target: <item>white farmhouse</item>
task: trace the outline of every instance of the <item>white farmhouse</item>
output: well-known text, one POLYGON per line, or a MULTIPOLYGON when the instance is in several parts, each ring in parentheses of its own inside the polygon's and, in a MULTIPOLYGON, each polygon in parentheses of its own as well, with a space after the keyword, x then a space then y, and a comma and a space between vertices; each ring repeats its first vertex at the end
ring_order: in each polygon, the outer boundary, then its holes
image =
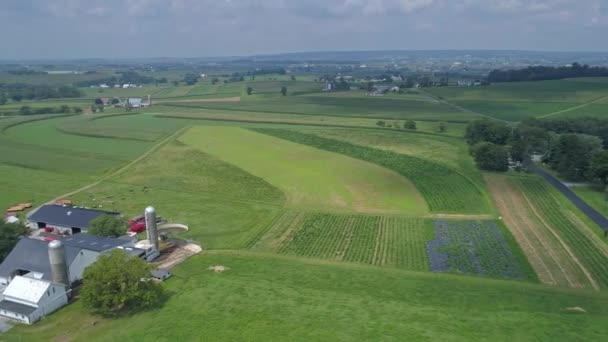
POLYGON ((68 298, 65 285, 31 277, 23 276, 16 276, 3 293, 3 297, 0 303, 0 313, 1 315, 26 324, 31 324, 37 321, 41 318, 55 311, 68 303, 68 298))

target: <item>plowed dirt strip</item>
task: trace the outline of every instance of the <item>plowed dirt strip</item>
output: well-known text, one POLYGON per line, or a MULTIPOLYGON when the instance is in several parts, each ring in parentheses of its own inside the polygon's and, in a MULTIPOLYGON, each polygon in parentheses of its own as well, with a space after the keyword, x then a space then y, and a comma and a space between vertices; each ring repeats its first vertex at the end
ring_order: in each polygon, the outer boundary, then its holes
POLYGON ((485 177, 491 191, 497 207, 503 217, 504 222, 522 249, 541 282, 552 285, 574 287, 581 287, 591 285, 575 261, 551 232, 549 227, 543 224, 517 186, 504 176, 486 174, 485 177))

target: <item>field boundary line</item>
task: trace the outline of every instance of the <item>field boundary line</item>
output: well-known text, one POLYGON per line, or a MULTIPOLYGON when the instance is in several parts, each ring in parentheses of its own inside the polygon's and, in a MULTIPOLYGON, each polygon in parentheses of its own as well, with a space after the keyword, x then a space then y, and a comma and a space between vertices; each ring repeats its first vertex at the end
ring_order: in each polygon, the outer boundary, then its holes
POLYGON ((580 105, 562 110, 551 113, 536 117, 536 118, 540 119, 560 114, 564 113, 578 109, 585 107, 589 105, 600 101, 608 98, 608 96, 603 96, 590 101, 580 105))
POLYGON ((586 276, 590 282, 593 288, 598 291, 601 290, 597 283, 593 278, 589 271, 583 266, 576 256, 569 247, 561 238, 546 222, 540 215, 526 194, 522 192, 523 197, 524 197, 534 213, 538 218, 543 225, 553 234, 573 260, 580 268, 586 276))
POLYGON ((168 137, 158 143, 152 147, 142 155, 134 160, 123 166, 115 171, 103 176, 99 179, 94 182, 72 191, 57 197, 45 203, 50 204, 55 202, 63 198, 68 197, 89 189, 125 171, 131 167, 147 157, 162 147, 175 139, 185 131, 191 127, 187 126, 180 129, 168 137))
POLYGON ((506 121, 508 120, 501 119, 485 114, 468 109, 450 102, 444 98, 435 95, 427 92, 425 90, 421 90, 421 88, 418 88, 419 91, 437 100, 438 102, 443 103, 462 112, 464 112, 481 116, 494 120, 501 121, 507 123, 513 123, 510 121, 506 121))

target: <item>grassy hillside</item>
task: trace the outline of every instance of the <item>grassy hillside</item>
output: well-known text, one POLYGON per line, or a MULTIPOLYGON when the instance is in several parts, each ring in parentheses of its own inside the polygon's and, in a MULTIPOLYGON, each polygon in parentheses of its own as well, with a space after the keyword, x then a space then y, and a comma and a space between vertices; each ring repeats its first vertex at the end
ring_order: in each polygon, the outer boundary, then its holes
POLYGON ((233 164, 281 189, 287 196, 287 205, 294 208, 324 210, 331 210, 385 213, 399 213, 416 216, 427 213, 426 204, 416 189, 409 181, 398 174, 369 163, 337 154, 331 153, 246 130, 235 128, 207 127, 195 127, 180 137, 180 141, 201 150, 229 163, 233 164))
POLYGON ((414 340, 433 341, 441 340, 460 341, 485 340, 503 341, 564 340, 601 340, 607 335, 608 299, 605 294, 553 289, 524 283, 488 280, 466 277, 407 272, 370 267, 320 262, 253 254, 198 255, 174 270, 175 276, 164 284, 172 295, 162 308, 121 319, 105 319, 91 316, 76 302, 33 326, 18 326, 2 337, 9 341, 41 341, 71 339, 136 341, 152 337, 156 340, 189 340, 198 339, 218 341, 253 340, 326 341, 414 340), (223 265, 228 269, 220 274, 206 269, 214 265, 223 265), (573 307, 581 307, 586 313, 567 310, 573 307))

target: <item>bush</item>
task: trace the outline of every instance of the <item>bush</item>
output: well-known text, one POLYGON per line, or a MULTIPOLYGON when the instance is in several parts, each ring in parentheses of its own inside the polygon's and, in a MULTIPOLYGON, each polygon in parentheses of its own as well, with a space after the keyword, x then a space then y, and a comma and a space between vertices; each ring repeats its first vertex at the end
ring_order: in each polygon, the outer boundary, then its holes
POLYGON ((415 121, 411 120, 406 120, 403 127, 405 129, 415 130, 417 129, 415 121))

